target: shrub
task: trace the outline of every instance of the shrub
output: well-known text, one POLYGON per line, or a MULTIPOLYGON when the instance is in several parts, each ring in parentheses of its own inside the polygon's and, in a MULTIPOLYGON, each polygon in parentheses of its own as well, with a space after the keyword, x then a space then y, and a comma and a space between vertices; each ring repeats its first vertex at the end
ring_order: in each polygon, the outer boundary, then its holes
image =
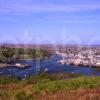
POLYGON ((24 80, 24 83, 29 84, 43 83, 56 80, 56 78, 52 76, 47 73, 40 73, 40 74, 29 77, 24 80))
POLYGON ((15 83, 19 81, 19 79, 15 77, 5 76, 0 76, 0 84, 6 84, 15 83))
POLYGON ((25 91, 18 91, 15 95, 15 100, 30 100, 31 98, 30 94, 29 97, 25 91))
POLYGON ((85 88, 96 88, 100 87, 100 77, 81 77, 79 78, 67 80, 61 80, 51 81, 44 83, 40 83, 39 85, 39 83, 35 85, 33 85, 33 90, 36 91, 54 91, 66 89, 70 89, 85 88))
POLYGON ((0 100, 11 100, 11 92, 9 91, 4 91, 0 92, 0 100))

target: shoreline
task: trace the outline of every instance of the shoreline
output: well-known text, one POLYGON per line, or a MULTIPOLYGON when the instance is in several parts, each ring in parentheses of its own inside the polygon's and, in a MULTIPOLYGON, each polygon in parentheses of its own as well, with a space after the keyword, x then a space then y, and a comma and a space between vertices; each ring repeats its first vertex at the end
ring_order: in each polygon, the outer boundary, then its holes
POLYGON ((10 67, 17 68, 24 68, 22 69, 29 67, 31 65, 25 64, 19 64, 15 63, 17 64, 0 64, 0 68, 12 68, 10 67))
MULTIPOLYGON (((23 68, 18 66, 16 66, 16 62, 14 64, 0 63, 0 68, 9 68, 9 67, 15 67, 15 68, 23 68)), ((47 60, 50 59, 52 56, 49 57, 48 58, 37 58, 35 59, 35 58, 20 59, 16 61, 25 61, 25 60, 28 61, 28 60, 33 60, 33 61, 40 60, 41 61, 41 60, 47 60)), ((25 66, 25 64, 20 64, 25 66)), ((26 66, 30 66, 30 65, 26 65, 26 66)), ((26 67, 25 67, 26 68, 26 67)))
POLYGON ((83 67, 96 68, 100 68, 100 66, 95 65, 91 65, 87 64, 88 65, 82 64, 78 64, 72 63, 68 64, 68 63, 61 61, 56 62, 63 65, 72 65, 76 67, 83 67))

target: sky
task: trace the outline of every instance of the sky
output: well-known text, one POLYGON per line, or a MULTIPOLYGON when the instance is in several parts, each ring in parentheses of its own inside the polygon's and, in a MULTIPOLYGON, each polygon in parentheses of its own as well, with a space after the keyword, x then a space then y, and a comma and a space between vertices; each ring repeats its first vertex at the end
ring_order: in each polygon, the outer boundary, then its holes
POLYGON ((89 45, 93 44, 98 45, 100 44, 100 0, 0 0, 0 43, 20 43, 39 44, 46 44, 50 43, 55 44, 85 44, 89 45))

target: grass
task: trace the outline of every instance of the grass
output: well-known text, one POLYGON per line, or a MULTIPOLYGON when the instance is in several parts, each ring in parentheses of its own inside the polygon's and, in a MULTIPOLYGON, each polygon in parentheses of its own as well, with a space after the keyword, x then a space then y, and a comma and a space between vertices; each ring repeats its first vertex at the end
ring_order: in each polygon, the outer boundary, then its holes
POLYGON ((19 79, 15 77, 7 76, 0 76, 0 84, 6 84, 15 83, 19 81, 19 79))
POLYGON ((36 91, 47 91, 51 92, 61 90, 70 89, 85 88, 96 88, 100 87, 100 77, 78 77, 80 78, 65 80, 60 80, 52 81, 44 83, 39 84, 41 83, 39 83, 35 85, 33 85, 33 90, 36 91))
POLYGON ((21 80, 17 79, 18 78, 13 79, 10 77, 0 77, 0 100, 41 100, 62 100, 60 99, 64 98, 64 100, 79 100, 77 99, 81 97, 85 99, 79 99, 82 100, 90 100, 90 97, 93 98, 91 100, 99 100, 100 86, 100 77, 96 77, 94 76, 90 77, 86 77, 81 75, 75 75, 62 73, 50 75, 46 73, 43 73, 41 74, 26 78, 25 80, 21 80), (71 77, 70 79, 66 79, 69 77, 71 77), (92 97, 91 96, 92 94, 92 97))

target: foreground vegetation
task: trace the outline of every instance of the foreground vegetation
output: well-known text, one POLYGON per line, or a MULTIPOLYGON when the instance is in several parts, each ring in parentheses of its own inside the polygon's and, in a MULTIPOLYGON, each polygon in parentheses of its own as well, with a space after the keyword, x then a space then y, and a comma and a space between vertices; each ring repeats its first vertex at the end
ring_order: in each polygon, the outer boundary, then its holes
POLYGON ((94 77, 96 76, 88 77, 87 77, 79 75, 71 74, 66 74, 65 76, 65 72, 63 75, 62 73, 58 74, 55 75, 55 74, 50 75, 46 73, 44 73, 30 77, 27 78, 23 80, 17 79, 19 78, 14 79, 10 77, 0 77, 0 100, 100 100, 100 95, 99 97, 100 89, 100 77, 94 77), (69 78, 71 79, 62 79, 66 77, 67 78, 71 77, 69 78))

